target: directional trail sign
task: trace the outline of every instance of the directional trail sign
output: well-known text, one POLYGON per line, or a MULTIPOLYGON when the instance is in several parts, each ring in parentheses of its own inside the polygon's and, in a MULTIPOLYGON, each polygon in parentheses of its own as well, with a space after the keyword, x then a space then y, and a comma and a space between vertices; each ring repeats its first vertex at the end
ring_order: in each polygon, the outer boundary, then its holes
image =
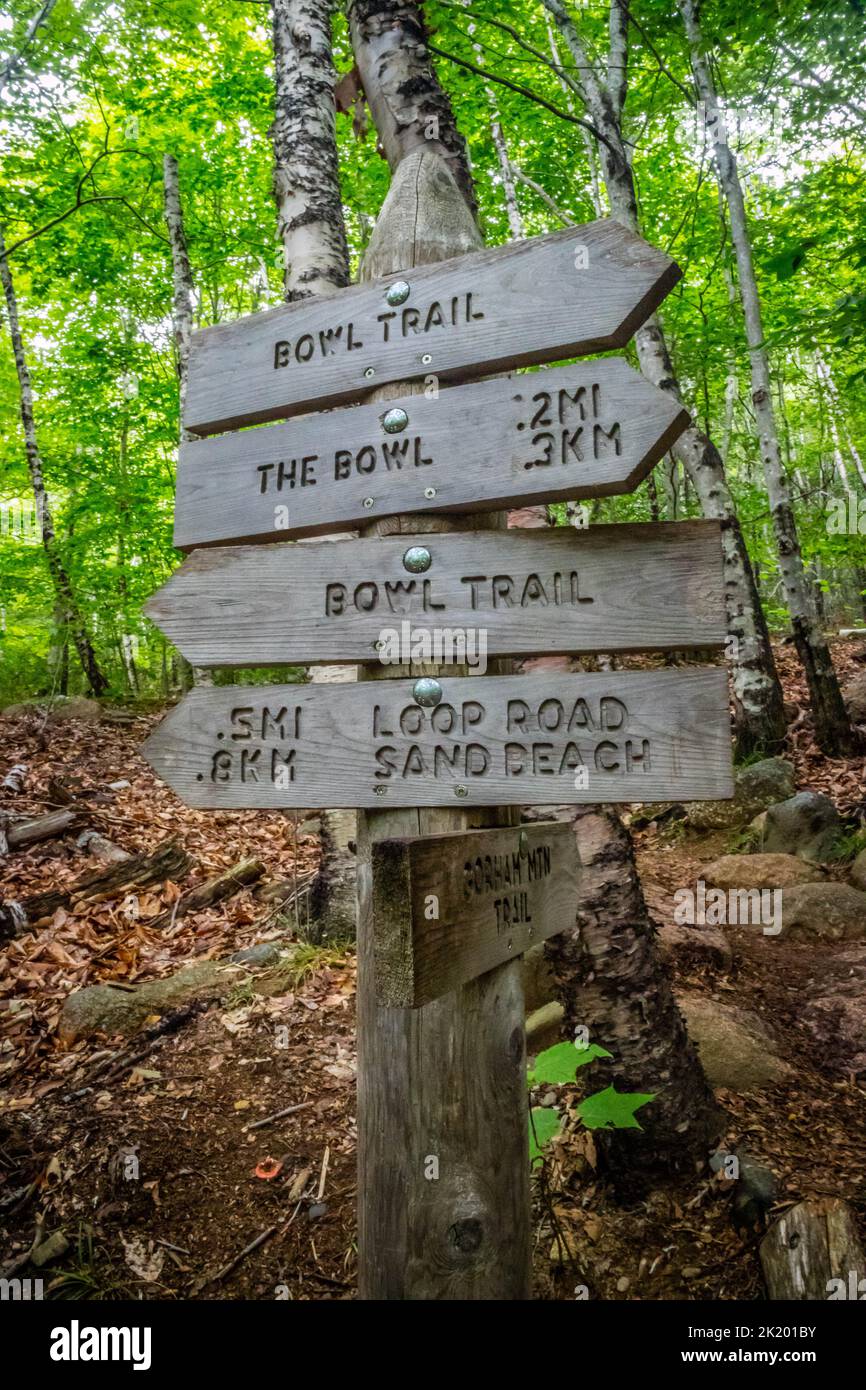
POLYGON ((560 822, 536 822, 531 825, 378 841, 372 845, 373 909, 378 927, 375 946, 377 1000, 382 1006, 418 1008, 558 933, 574 927, 579 888, 579 864, 573 825, 560 822))
POLYGON ((339 685, 202 688, 193 690, 148 739, 144 752, 153 767, 189 805, 206 808, 311 808, 584 803, 706 799, 732 796, 732 784, 726 672, 721 667, 631 672, 441 678, 439 703, 430 704, 431 683, 409 679, 339 685))
POLYGON ((442 661, 479 667, 488 655, 709 648, 726 642, 721 540, 717 521, 679 523, 477 532, 317 542, 270 547, 248 546, 197 550, 148 604, 147 613, 192 664, 245 666, 291 662, 379 661, 392 664, 442 661))
POLYGON ((197 332, 192 338, 184 423, 194 433, 207 434, 344 402, 389 382, 429 377, 445 380, 620 348, 663 299, 682 273, 671 259, 611 219, 585 225, 436 263, 318 298, 279 307, 197 332))
POLYGON ((181 445, 175 517, 175 544, 180 548, 230 541, 278 541, 375 520, 383 514, 487 509, 632 492, 688 424, 688 416, 675 398, 655 387, 618 357, 440 389, 434 384, 423 394, 404 396, 379 405, 361 405, 181 445))

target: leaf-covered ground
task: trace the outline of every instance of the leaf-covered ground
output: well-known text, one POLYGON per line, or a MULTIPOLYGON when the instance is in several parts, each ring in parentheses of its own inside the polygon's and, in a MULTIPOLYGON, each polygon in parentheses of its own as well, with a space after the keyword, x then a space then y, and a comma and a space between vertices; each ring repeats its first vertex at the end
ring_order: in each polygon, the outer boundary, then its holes
MULTIPOLYGON (((317 866, 318 841, 298 816, 264 813, 207 814, 185 808, 153 775, 137 751, 156 716, 52 723, 30 714, 0 720, 0 778, 15 763, 28 767, 23 791, 0 793, 5 811, 39 815, 70 794, 87 810, 79 828, 3 859, 0 898, 17 899, 66 884, 94 862, 75 842, 86 824, 129 851, 145 851, 173 836, 196 862, 185 882, 59 909, 48 923, 4 945, 0 983, 0 1219, 5 1225, 0 1264, 7 1271, 25 1257, 36 1234, 63 1230, 70 1247, 43 1272, 57 1297, 321 1299, 355 1296, 354 973, 352 951, 309 948, 261 994, 240 985, 226 999, 182 1016, 171 1034, 127 1040, 99 1038, 64 1049, 55 1028, 69 991, 100 981, 124 987, 264 941, 290 939, 297 924, 250 889, 173 922, 171 912, 183 890, 254 854, 264 861, 266 879, 305 882, 317 866)), ((747 1299, 763 1296, 755 1242, 730 1224, 730 1185, 705 1173, 662 1181, 623 1207, 597 1171, 592 1137, 568 1120, 535 1187, 535 1288, 540 1298, 747 1299)), ((820 1042, 803 1024, 803 1006, 819 977, 822 989, 849 968, 836 948, 774 941, 735 927, 725 929, 735 953, 731 972, 695 965, 677 974, 679 989, 752 1008, 771 1024, 791 1078, 748 1096, 719 1093, 730 1120, 729 1135, 774 1170, 779 1180, 778 1207, 810 1195, 842 1195, 866 1216, 866 1090, 858 1077, 840 1071, 831 1036, 820 1042)), ((729 847, 724 834, 680 836, 661 826, 638 834, 640 867, 650 907, 660 923, 669 919, 672 892, 729 847)), ((828 763, 814 748, 807 714, 795 718, 791 747, 800 785, 827 791, 847 815, 858 814, 866 795, 862 761, 828 763)), ((805 712, 804 692, 790 648, 779 649, 788 702, 805 712)), ((836 652, 844 676, 859 668, 856 644, 836 652)), ((555 1100, 572 1113, 584 1092, 579 1087, 558 1089, 555 1100)), ((604 1086, 603 1059, 592 1065, 591 1091, 604 1086)))

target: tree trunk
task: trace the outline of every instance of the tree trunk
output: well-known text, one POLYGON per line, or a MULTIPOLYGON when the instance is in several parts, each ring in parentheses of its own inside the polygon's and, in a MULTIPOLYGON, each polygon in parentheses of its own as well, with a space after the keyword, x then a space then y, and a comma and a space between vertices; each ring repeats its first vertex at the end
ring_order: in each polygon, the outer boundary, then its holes
POLYGON ((697 97, 703 104, 721 186, 727 203, 751 363, 752 398, 786 602, 790 614, 795 644, 808 681, 817 742, 828 756, 853 756, 861 745, 846 712, 828 645, 822 630, 815 596, 804 567, 788 477, 782 461, 758 289, 754 269, 750 235, 736 158, 729 146, 713 80, 705 56, 704 43, 694 0, 677 0, 687 35, 697 97))
MULTIPOLYGON (((727 606, 737 751, 739 757, 757 749, 776 749, 785 737, 784 704, 765 620, 755 586, 753 573, 719 451, 709 438, 693 424, 672 447, 695 487, 704 515, 721 521, 727 606)), ((616 52, 608 69, 615 71, 615 91, 596 73, 576 27, 561 0, 541 0, 557 24, 580 74, 580 87, 589 115, 607 143, 600 143, 602 170, 612 215, 635 233, 640 231, 633 173, 620 126, 628 57, 623 28, 611 24, 617 35, 616 52)), ((641 370, 647 378, 681 402, 682 396, 659 320, 653 317, 637 331, 635 341, 641 370)), ((622 17, 627 8, 615 2, 616 15, 622 17)))
MULTIPOLYGON (((168 230, 173 273, 172 321, 176 353, 176 367, 179 389, 179 436, 182 441, 194 439, 195 435, 184 428, 183 417, 188 375, 188 364, 193 323, 194 286, 185 233, 177 159, 167 152, 163 159, 164 216, 168 230)), ((177 661, 182 689, 189 690, 193 685, 213 686, 213 675, 207 668, 193 667, 178 652, 177 661)))
MULTIPOLYGON (((328 296, 349 283, 349 264, 340 190, 335 127, 334 74, 331 53, 332 0, 275 0, 273 7, 273 38, 276 92, 274 121, 271 128, 274 156, 274 190, 284 271, 284 297, 289 302, 317 295, 328 296)), ((356 864, 353 849, 357 836, 357 818, 354 810, 324 811, 321 817, 321 861, 309 896, 311 940, 344 938, 354 933, 356 864)), ((351 665, 315 666, 310 674, 312 683, 345 683, 357 679, 357 667, 351 665)), ((329 535, 328 539, 339 540, 349 533, 329 535)))
POLYGON ((272 0, 276 101, 271 133, 274 153, 274 195, 277 207, 278 233, 284 261, 284 297, 287 302, 315 295, 328 294, 348 284, 349 274, 347 245, 340 189, 335 127, 334 74, 331 45, 331 22, 334 0, 272 0))
POLYGON ((56 600, 56 608, 72 638, 90 690, 97 698, 105 692, 109 683, 99 666, 86 626, 77 606, 70 579, 61 556, 43 476, 43 466, 36 433, 31 380, 19 323, 17 303, 11 269, 6 254, 4 235, 0 229, 0 273, 5 295, 14 357, 20 392, 20 409, 27 461, 40 529, 43 548, 56 600))

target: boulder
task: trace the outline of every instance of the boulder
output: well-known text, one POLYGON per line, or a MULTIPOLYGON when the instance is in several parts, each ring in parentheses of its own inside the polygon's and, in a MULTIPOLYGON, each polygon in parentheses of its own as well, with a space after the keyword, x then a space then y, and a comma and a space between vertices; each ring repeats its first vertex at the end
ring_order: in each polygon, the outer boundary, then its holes
POLYGON ((849 880, 852 886, 861 891, 866 891, 866 848, 857 855, 852 864, 849 871, 849 880))
POLYGON ((102 708, 97 700, 79 696, 73 697, 56 696, 50 700, 34 700, 10 705, 4 708, 3 715, 12 717, 27 714, 47 715, 48 722, 56 722, 73 719, 95 722, 102 718, 102 708))
POLYGON ((842 692, 843 698, 848 714, 854 724, 866 724, 866 671, 860 671, 844 685, 842 692))
POLYGON ((804 883, 823 880, 824 876, 821 869, 792 855, 771 853, 759 853, 750 855, 725 855, 703 867, 701 873, 707 884, 724 890, 737 889, 784 889, 804 883))
POLYGON ((781 758, 768 758, 735 770, 734 797, 727 801, 697 802, 688 804, 688 821, 692 827, 699 830, 732 829, 748 825, 754 817, 773 804, 791 796, 795 789, 795 775, 793 765, 781 758))
POLYGON ((680 996, 678 1002, 685 1019, 689 1035, 698 1048, 700 1059, 710 1085, 744 1093, 787 1079, 792 1070, 779 1056, 767 1027, 757 1014, 701 996, 680 996))
POLYGON ((787 890, 782 894, 782 922, 783 934, 795 940, 855 941, 866 937, 866 894, 842 883, 827 882, 802 884, 787 890))
POLYGON ((803 993, 808 1001, 803 1011, 803 1022, 814 1038, 822 1066, 841 1076, 866 1075, 866 944, 855 944, 834 951, 833 962, 837 975, 832 982, 827 979, 826 971, 819 971, 807 983, 803 993))
POLYGON ((842 829, 842 822, 834 803, 822 793, 804 791, 768 808, 760 848, 767 853, 792 854, 813 862, 824 862, 829 858, 842 829))

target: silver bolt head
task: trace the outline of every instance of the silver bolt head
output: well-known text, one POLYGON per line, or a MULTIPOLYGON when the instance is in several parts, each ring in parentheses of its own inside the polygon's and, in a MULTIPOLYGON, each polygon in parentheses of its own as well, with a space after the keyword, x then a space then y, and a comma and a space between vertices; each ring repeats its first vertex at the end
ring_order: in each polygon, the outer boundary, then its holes
POLYGON ((404 280, 400 280, 393 283, 388 289, 385 296, 387 303, 391 306, 398 306, 404 303, 409 297, 411 290, 410 285, 404 280))
POLYGON ((374 499, 371 497, 367 497, 363 499, 363 504, 364 508, 368 509, 374 507, 374 499))
POLYGON ((365 368, 364 374, 365 378, 372 378, 375 374, 375 369, 371 367, 365 368))
POLYGON ((430 353, 426 353, 421 356, 421 361, 423 365, 430 365, 432 362, 432 356, 430 353))
POLYGON ((462 798, 468 796, 467 788, 462 785, 457 785, 454 790, 456 796, 462 798))
POLYGON ((413 696, 417 704, 424 707, 434 707, 441 702, 443 695, 441 683, 433 677, 422 677, 417 680, 413 687, 413 696))
POLYGON ((406 429, 409 422, 409 418, 407 413, 403 408, 396 407, 387 411, 383 418, 383 427, 385 431, 390 434, 394 434, 399 433, 406 429))
POLYGON ((381 796, 385 795, 386 791, 386 787, 381 784, 374 786, 374 794, 377 796, 381 796))
POLYGON ((431 552, 424 546, 412 546, 405 551, 403 558, 403 566, 409 573, 424 573, 430 568, 432 561, 431 552))
POLYGON ((429 487, 424 489, 424 496, 427 500, 432 499, 436 496, 436 489, 433 487, 429 487))

